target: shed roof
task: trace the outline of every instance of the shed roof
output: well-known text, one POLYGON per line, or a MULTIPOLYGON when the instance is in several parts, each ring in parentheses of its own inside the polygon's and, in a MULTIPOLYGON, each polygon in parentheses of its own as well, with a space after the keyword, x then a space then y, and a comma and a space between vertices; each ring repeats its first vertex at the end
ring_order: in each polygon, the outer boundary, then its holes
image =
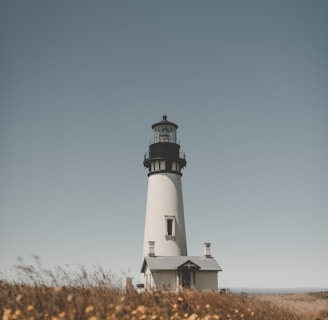
POLYGON ((145 257, 142 265, 141 272, 144 273, 147 265, 151 271, 162 270, 176 270, 182 265, 189 261, 197 265, 200 271, 222 271, 222 269, 214 258, 208 258, 201 256, 159 256, 155 257, 145 257))

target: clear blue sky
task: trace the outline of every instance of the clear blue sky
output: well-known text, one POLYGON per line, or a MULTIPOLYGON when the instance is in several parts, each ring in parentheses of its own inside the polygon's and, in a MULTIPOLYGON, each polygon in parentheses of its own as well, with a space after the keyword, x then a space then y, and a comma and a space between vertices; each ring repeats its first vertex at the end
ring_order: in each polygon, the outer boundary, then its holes
POLYGON ((169 120, 179 124, 178 134, 188 162, 182 178, 189 255, 202 255, 204 241, 212 241, 212 252, 224 270, 219 279, 219 286, 277 287, 328 286, 328 152, 327 148, 328 128, 328 1, 191 1, 0 1, 0 91, 0 270, 7 270, 21 257, 29 263, 33 254, 39 255, 46 266, 81 263, 88 267, 98 265, 119 274, 124 273, 132 275, 137 283, 141 263, 147 186, 147 173, 142 164, 151 134, 150 126, 166 113, 169 120))

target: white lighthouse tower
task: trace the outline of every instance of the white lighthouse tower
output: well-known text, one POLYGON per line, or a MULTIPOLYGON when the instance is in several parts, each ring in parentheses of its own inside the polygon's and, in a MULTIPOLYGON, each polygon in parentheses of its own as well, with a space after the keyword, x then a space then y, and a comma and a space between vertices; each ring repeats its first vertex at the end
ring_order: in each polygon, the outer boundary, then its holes
POLYGON ((206 241, 203 256, 187 256, 187 248, 182 192, 181 177, 181 171, 186 165, 185 154, 180 150, 180 146, 176 131, 178 127, 175 123, 168 121, 165 114, 161 121, 152 125, 153 133, 149 148, 144 157, 144 165, 148 170, 148 187, 143 252, 143 261, 141 269, 143 276, 143 283, 136 286, 141 289, 150 290, 161 288, 172 290, 178 290, 182 288, 188 288, 200 290, 218 290, 218 273, 222 269, 211 255, 210 244, 206 241))
POLYGON ((187 250, 183 203, 181 179, 182 174, 181 171, 186 165, 185 154, 180 151, 180 147, 176 132, 178 127, 175 123, 169 122, 164 114, 162 121, 152 125, 153 133, 148 152, 146 152, 144 160, 144 165, 148 170, 148 188, 143 252, 144 257, 148 255, 150 249, 152 254, 159 256, 187 256, 187 250))

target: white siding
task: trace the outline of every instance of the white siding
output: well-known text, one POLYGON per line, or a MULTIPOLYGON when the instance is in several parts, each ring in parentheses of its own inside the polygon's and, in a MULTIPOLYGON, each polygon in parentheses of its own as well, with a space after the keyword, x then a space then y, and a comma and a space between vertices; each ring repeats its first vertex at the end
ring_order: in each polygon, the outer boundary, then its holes
POLYGON ((148 266, 147 265, 145 270, 144 277, 144 286, 145 290, 150 290, 154 289, 154 281, 153 276, 148 266))
MULTIPOLYGON (((147 265, 144 275, 144 285, 146 290, 163 289, 171 290, 175 291, 181 288, 181 286, 179 283, 178 270, 171 270, 155 271, 151 273, 147 265)), ((192 289, 201 290, 209 290, 218 291, 218 275, 217 271, 196 271, 195 280, 195 285, 193 282, 193 277, 191 273, 191 280, 190 284, 192 289)))
POLYGON ((196 274, 196 278, 195 289, 202 290, 218 290, 218 272, 216 271, 198 271, 196 274))
POLYGON ((174 270, 172 270, 167 271, 163 271, 153 272, 153 278, 156 289, 161 289, 176 290, 177 282, 177 272, 174 270))

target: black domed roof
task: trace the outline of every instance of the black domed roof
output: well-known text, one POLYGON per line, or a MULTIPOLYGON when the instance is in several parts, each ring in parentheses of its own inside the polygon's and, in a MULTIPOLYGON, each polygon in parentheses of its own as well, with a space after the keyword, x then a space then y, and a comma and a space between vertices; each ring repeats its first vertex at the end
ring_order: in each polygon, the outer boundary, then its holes
POLYGON ((177 129, 178 127, 179 126, 174 123, 167 120, 167 117, 164 113, 162 120, 163 121, 158 122, 154 124, 153 124, 151 128, 154 129, 157 127, 164 127, 162 126, 170 127, 171 125, 172 129, 177 129))

